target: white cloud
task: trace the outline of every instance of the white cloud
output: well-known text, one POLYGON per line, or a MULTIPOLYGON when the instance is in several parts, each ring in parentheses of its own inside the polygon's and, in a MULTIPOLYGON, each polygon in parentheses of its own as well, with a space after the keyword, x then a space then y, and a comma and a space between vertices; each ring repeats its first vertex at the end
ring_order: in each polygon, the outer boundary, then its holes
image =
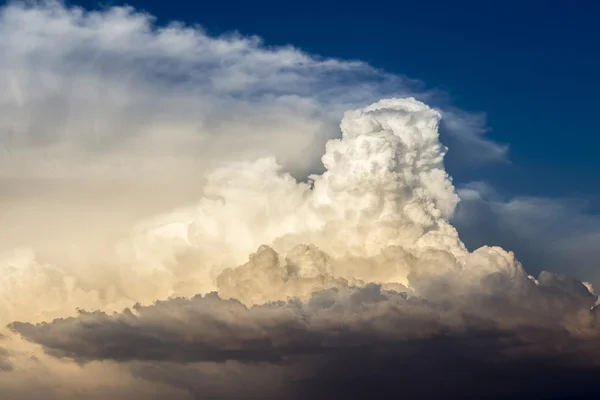
POLYGON ((15 3, 0 8, 0 184, 0 249, 31 245, 52 260, 84 264, 101 259, 106 248, 140 218, 197 201, 201 194, 206 169, 233 160, 249 160, 271 154, 299 177, 317 168, 324 143, 338 132, 336 125, 347 103, 365 103, 385 92, 410 93, 409 80, 380 73, 363 63, 318 58, 291 47, 269 48, 257 38, 234 35, 211 37, 198 28, 174 24, 164 27, 155 27, 153 17, 125 7, 93 12, 65 7, 56 1, 27 6, 15 3))
MULTIPOLYGON (((111 8, 106 11, 89 12, 49 2, 31 7, 13 4, 3 8, 0 17, 1 78, 0 121, 2 148, 10 153, 10 159, 5 158, 2 175, 67 176, 95 173, 112 177, 131 173, 138 179, 144 172, 166 176, 179 168, 186 169, 230 156, 273 154, 293 170, 306 171, 316 167, 322 144, 336 133, 335 125, 344 109, 369 103, 384 96, 413 95, 429 99, 434 93, 421 90, 409 79, 375 70, 363 62, 328 59, 310 55, 292 47, 271 48, 264 45, 259 38, 234 35, 211 37, 199 28, 174 24, 156 28, 152 17, 129 8, 111 8)), ((448 111, 450 131, 465 144, 479 146, 477 153, 483 158, 498 159, 504 152, 481 136, 481 120, 464 112, 448 111)))
MULTIPOLYGON (((0 250, 20 246, 32 246, 47 260, 88 265, 91 272, 102 264, 105 250, 138 219, 194 202, 201 196, 205 170, 232 161, 252 160, 262 156, 272 156, 297 178, 322 168, 320 160, 326 140, 338 135, 338 123, 345 109, 366 105, 382 97, 411 95, 434 102, 439 95, 424 89, 422 83, 376 70, 363 62, 328 59, 306 53, 292 47, 268 47, 259 38, 230 34, 214 38, 200 28, 174 23, 159 28, 153 17, 130 8, 112 8, 91 12, 53 2, 29 4, 13 3, 0 8, 0 185, 0 228, 0 244, 0 250)), ((472 142, 483 159, 498 160, 496 146, 470 127, 450 129, 447 137, 477 137, 473 140, 461 140, 452 151, 469 154, 472 142)))
POLYGON ((505 144, 500 144, 490 140, 484 136, 489 130, 486 123, 486 116, 482 113, 470 113, 457 109, 450 108, 443 111, 443 122, 442 127, 447 134, 449 145, 451 149, 457 149, 456 156, 457 161, 468 164, 478 164, 494 162, 506 162, 508 158, 509 145, 505 144))
POLYGON ((201 30, 175 24, 156 28, 151 17, 128 8, 115 8, 99 12, 88 12, 54 3, 45 3, 41 6, 28 7, 13 5, 2 9, 0 29, 2 105, 0 117, 3 147, 12 157, 2 168, 3 175, 68 176, 95 173, 112 177, 128 173, 136 178, 145 177, 144 173, 162 174, 165 179, 177 169, 187 169, 232 156, 274 154, 293 169, 315 168, 318 151, 326 139, 335 133, 334 122, 347 104, 368 102, 386 91, 404 93, 411 91, 402 78, 383 75, 363 63, 316 58, 291 47, 266 48, 258 38, 233 35, 212 38, 201 30))

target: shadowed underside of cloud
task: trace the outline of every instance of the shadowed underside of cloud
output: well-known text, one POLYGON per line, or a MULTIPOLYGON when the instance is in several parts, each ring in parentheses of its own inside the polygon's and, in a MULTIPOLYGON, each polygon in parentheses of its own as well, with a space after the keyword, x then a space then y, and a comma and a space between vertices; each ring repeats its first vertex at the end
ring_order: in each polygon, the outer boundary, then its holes
MULTIPOLYGON (((473 294, 460 306, 446 302, 431 302, 421 298, 408 297, 403 293, 384 291, 377 285, 315 292, 306 303, 299 300, 271 303, 248 308, 236 300, 223 300, 215 293, 189 299, 177 298, 146 306, 137 306, 120 314, 108 315, 99 311, 46 323, 35 324, 16 322, 9 326, 26 338, 42 345, 55 356, 72 358, 84 362, 98 360, 131 361, 169 361, 183 363, 230 360, 256 362, 264 361, 281 362, 291 356, 343 352, 347 349, 384 346, 442 337, 452 340, 470 336, 505 344, 508 351, 546 355, 555 352, 560 356, 563 344, 578 338, 585 344, 584 336, 568 330, 593 330, 596 325, 596 312, 589 309, 594 299, 584 293, 571 293, 563 288, 553 292, 552 282, 556 278, 552 277, 540 287, 531 286, 524 297, 529 304, 510 304, 500 295, 473 294), (565 313, 574 314, 583 313, 580 324, 563 325, 565 313), (553 297, 560 297, 563 303, 549 309, 553 297), (546 297, 547 303, 535 302, 546 297), (469 306, 475 299, 479 304, 469 306)), ((498 353, 494 356, 510 358, 510 354, 498 353)), ((598 354, 588 353, 591 360, 598 354)))
MULTIPOLYGON (((499 396, 530 395, 534 398, 556 394, 600 393, 590 378, 598 373, 597 334, 588 335, 569 332, 560 322, 560 308, 546 309, 530 300, 536 296, 574 300, 580 296, 564 288, 552 293, 556 279, 549 277, 538 286, 531 283, 527 290, 529 303, 508 307, 500 296, 472 295, 459 307, 449 303, 434 303, 395 292, 382 290, 375 285, 314 293, 310 300, 272 303, 248 308, 234 300, 222 300, 215 294, 185 299, 174 299, 112 315, 96 312, 42 324, 15 323, 11 326, 28 340, 40 343, 52 356, 72 358, 83 363, 106 360, 124 363, 134 376, 184 389, 194 396, 236 397, 243 393, 276 398, 336 397, 361 398, 371 393, 415 396, 430 398, 461 395, 499 396), (559 374, 564 380, 561 384, 547 381, 559 374), (550 319, 540 317, 545 311, 550 319)), ((589 308, 589 299, 574 301, 582 308, 578 311, 592 316, 591 325, 582 324, 579 328, 594 328, 597 317, 589 308)), ((576 307, 561 312, 576 313, 576 307)))
POLYGON ((465 343, 478 342, 477 337, 467 337, 462 340, 445 339, 409 342, 396 346, 374 346, 352 349, 345 352, 318 357, 294 359, 295 368, 287 364, 282 366, 241 364, 234 362, 219 366, 219 372, 210 364, 183 365, 167 363, 156 364, 138 363, 130 366, 133 373, 141 379, 168 383, 189 393, 189 399, 254 397, 277 399, 324 399, 337 398, 358 399, 390 396, 395 397, 432 399, 469 397, 473 398, 522 399, 580 399, 598 396, 596 380, 598 369, 594 367, 565 367, 555 360, 539 359, 511 362, 488 362, 480 353, 498 349, 493 343, 486 347, 485 339, 473 346, 465 343))
POLYGON ((535 399, 568 398, 583 398, 599 394, 595 378, 599 370, 594 365, 575 367, 561 358, 543 357, 497 360, 497 353, 508 348, 501 338, 473 334, 456 338, 444 337, 391 344, 376 344, 313 356, 293 356, 281 364, 253 364, 233 362, 219 365, 222 375, 211 364, 135 363, 130 366, 132 373, 143 379, 164 382, 187 391, 196 399, 209 397, 230 398, 242 396, 290 399, 314 398, 319 399, 341 398, 356 399, 385 396, 434 399, 465 396, 483 398, 531 398, 535 399))

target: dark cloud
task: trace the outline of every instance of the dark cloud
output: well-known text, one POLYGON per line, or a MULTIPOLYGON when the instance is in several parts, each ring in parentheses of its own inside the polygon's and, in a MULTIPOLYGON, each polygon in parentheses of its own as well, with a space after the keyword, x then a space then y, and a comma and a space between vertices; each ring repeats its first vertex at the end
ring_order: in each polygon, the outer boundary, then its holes
POLYGON ((35 324, 16 322, 10 326, 30 341, 41 344, 51 354, 84 362, 94 360, 130 361, 134 360, 188 362, 234 360, 250 362, 281 361, 286 357, 298 354, 319 353, 368 344, 375 340, 392 341, 421 336, 444 330, 446 323, 438 318, 438 310, 421 299, 408 299, 404 294, 382 291, 376 284, 361 288, 353 288, 346 291, 330 290, 317 293, 306 303, 296 300, 272 303, 248 308, 236 300, 223 300, 215 293, 189 299, 179 298, 158 302, 150 306, 137 306, 120 314, 108 315, 102 312, 83 312, 76 318, 58 319, 48 323, 35 324))
POLYGON ((164 384, 175 389, 184 391, 193 399, 228 399, 251 398, 283 398, 290 397, 290 388, 295 380, 295 371, 280 364, 268 363, 243 363, 235 361, 229 361, 221 363, 214 363, 210 362, 202 363, 180 364, 169 362, 142 362, 130 363, 129 367, 132 375, 140 379, 164 384))
POLYGON ((137 363, 130 368, 137 377, 156 382, 162 382, 188 391, 193 398, 245 398, 323 399, 340 398, 353 399, 391 396, 409 398, 456 398, 462 396, 485 398, 550 398, 569 395, 599 394, 595 378, 600 370, 590 364, 576 363, 563 356, 551 355, 516 358, 503 355, 506 350, 523 344, 522 340, 510 335, 487 334, 480 332, 455 337, 443 336, 420 340, 410 340, 393 344, 372 344, 319 355, 297 355, 279 364, 250 364, 237 362, 180 364, 170 363, 137 363))
POLYGON ((13 323, 10 327, 28 340, 42 345, 48 354, 81 362, 106 361, 125 365, 135 377, 186 391, 194 398, 235 398, 246 397, 302 399, 307 398, 361 398, 388 395, 416 398, 443 398, 463 396, 550 398, 551 394, 600 394, 592 380, 600 371, 596 365, 599 360, 596 310, 590 309, 596 298, 579 282, 545 272, 536 284, 526 278, 511 282, 497 275, 488 275, 481 283, 497 288, 497 292, 470 290, 463 301, 449 302, 440 295, 436 302, 381 289, 378 285, 317 292, 307 301, 292 300, 247 308, 236 300, 223 300, 214 293, 189 299, 177 298, 111 315, 100 312, 82 313, 76 318, 59 319, 43 324, 13 323))

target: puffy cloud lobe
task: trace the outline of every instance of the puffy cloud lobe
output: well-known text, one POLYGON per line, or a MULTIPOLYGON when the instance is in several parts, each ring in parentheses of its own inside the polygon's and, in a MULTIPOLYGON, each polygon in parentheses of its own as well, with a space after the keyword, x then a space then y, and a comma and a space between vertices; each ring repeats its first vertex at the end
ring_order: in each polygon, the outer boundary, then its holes
MULTIPOLYGON (((341 139, 328 142, 323 160, 326 171, 319 175, 311 175, 309 184, 299 183, 269 158, 250 163, 239 163, 218 169, 208 176, 204 197, 196 207, 166 216, 142 227, 134 242, 141 265, 150 265, 149 257, 156 260, 162 242, 169 248, 182 247, 201 256, 191 274, 168 278, 171 269, 164 272, 168 279, 187 281, 194 279, 203 290, 213 290, 217 287, 208 285, 224 268, 242 263, 249 254, 264 243, 285 254, 298 245, 314 244, 334 260, 341 258, 372 258, 389 246, 398 246, 418 259, 421 253, 431 250, 445 251, 462 263, 467 253, 454 228, 447 222, 458 200, 442 162, 445 150, 439 142, 437 130, 440 114, 414 98, 386 100, 346 113, 341 125, 343 135, 341 139)), ((405 283, 408 271, 400 260, 383 282, 405 283)), ((341 268, 337 275, 344 278, 353 278, 341 268)), ((359 266, 357 279, 370 280, 368 275, 361 274, 359 266)), ((142 268, 134 270, 143 277, 145 272, 142 268)))
POLYGON ((74 311, 77 307, 92 308, 103 307, 107 303, 101 299, 99 293, 94 291, 86 291, 77 286, 76 280, 55 266, 39 263, 32 251, 25 249, 15 249, 14 251, 5 253, 0 258, 0 282, 2 302, 0 306, 0 318, 5 322, 12 320, 24 318, 33 321, 38 321, 63 315, 66 304, 74 311))

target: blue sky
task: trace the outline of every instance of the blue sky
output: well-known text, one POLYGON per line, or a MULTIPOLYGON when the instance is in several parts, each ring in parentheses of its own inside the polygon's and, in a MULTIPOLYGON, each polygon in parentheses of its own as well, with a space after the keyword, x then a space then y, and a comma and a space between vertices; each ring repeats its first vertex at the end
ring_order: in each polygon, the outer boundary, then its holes
MULTIPOLYGON (((291 44, 308 52, 330 57, 363 60, 390 73, 401 74, 423 81, 428 87, 448 91, 453 105, 471 111, 486 112, 489 130, 487 137, 510 145, 509 164, 479 166, 475 168, 453 168, 450 156, 448 169, 458 181, 485 180, 505 193, 544 196, 599 196, 600 142, 596 120, 597 92, 600 88, 600 54, 599 3, 592 1, 507 1, 499 5, 478 1, 435 1, 423 2, 381 1, 372 4, 325 1, 286 2, 265 0, 260 1, 196 2, 189 1, 133 0, 126 3, 157 16, 159 23, 175 20, 199 24, 214 34, 233 31, 261 36, 269 46, 291 44)), ((95 2, 73 2, 90 8, 95 2)), ((107 6, 123 2, 106 2, 107 6)))

